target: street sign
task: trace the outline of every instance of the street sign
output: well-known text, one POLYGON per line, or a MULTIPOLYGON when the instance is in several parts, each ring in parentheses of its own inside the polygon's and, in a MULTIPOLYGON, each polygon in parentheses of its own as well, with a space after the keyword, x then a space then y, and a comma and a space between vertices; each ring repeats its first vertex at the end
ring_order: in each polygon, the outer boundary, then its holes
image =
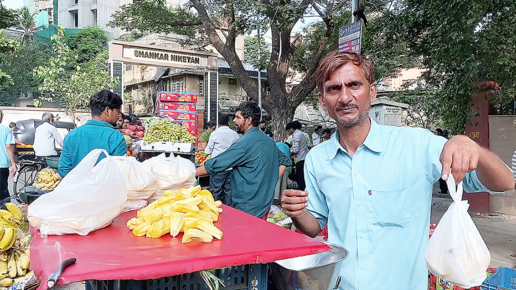
POLYGON ((362 32, 361 25, 361 21, 356 22, 340 28, 339 31, 339 52, 351 52, 360 53, 361 49, 361 36, 362 32))

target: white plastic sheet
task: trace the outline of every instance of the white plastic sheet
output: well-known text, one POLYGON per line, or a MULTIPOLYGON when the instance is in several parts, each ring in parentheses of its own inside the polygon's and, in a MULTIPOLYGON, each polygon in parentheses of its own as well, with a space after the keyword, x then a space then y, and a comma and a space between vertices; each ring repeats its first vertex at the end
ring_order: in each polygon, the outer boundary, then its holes
POLYGON ((121 213, 127 198, 127 191, 125 181, 119 168, 113 158, 103 149, 95 149, 85 156, 81 161, 61 182, 55 190, 40 197, 28 207, 28 218, 31 225, 40 230, 42 235, 54 235, 73 234, 86 235, 90 232, 110 225, 113 219, 121 213), (108 156, 95 165, 101 152, 108 156))
POLYGON ((155 176, 151 169, 138 161, 134 157, 120 156, 113 157, 121 171, 126 183, 127 189, 127 201, 123 211, 138 210, 147 205, 147 201, 151 195, 155 193, 158 188, 157 185, 157 181, 155 176))
POLYGON ((453 200, 453 202, 443 216, 429 241, 429 245, 425 256, 428 269, 436 276, 465 288, 469 288, 481 285, 486 278, 486 271, 490 263, 490 253, 467 210, 469 206, 467 201, 462 201, 462 195, 463 191, 462 182, 457 187, 451 174, 447 181, 448 189, 453 200))

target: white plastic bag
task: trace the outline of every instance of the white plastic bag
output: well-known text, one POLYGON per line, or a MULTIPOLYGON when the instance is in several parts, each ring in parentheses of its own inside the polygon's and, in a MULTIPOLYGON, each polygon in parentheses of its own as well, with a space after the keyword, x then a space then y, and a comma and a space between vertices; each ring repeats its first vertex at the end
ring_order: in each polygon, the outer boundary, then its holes
POLYGON ((28 207, 28 218, 31 225, 40 230, 42 236, 51 235, 75 234, 86 235, 92 231, 108 226, 116 216, 121 213, 127 198, 127 191, 124 178, 114 159, 103 149, 95 149, 85 156, 81 161, 61 182, 54 191, 41 196, 28 207), (101 152, 108 156, 95 165, 101 152))
POLYGON ((429 245, 425 257, 428 269, 436 276, 465 288, 469 288, 481 285, 486 278, 486 271, 490 263, 490 253, 467 210, 469 206, 466 200, 462 201, 463 186, 461 181, 456 190, 456 184, 451 174, 447 181, 448 189, 453 200, 453 202, 443 216, 429 241, 429 245))
POLYGON ((143 164, 152 170, 157 179, 158 191, 149 198, 149 202, 152 202, 160 197, 164 191, 169 190, 177 191, 178 190, 185 187, 189 187, 195 185, 196 180, 195 175, 196 171, 194 163, 187 159, 178 156, 176 157, 171 154, 168 158, 164 153, 162 154, 144 161, 143 164))
POLYGON ((123 211, 138 210, 147 205, 147 201, 151 195, 155 193, 158 188, 156 178, 151 169, 139 162, 133 157, 117 156, 113 157, 121 171, 126 183, 127 189, 127 201, 123 211))

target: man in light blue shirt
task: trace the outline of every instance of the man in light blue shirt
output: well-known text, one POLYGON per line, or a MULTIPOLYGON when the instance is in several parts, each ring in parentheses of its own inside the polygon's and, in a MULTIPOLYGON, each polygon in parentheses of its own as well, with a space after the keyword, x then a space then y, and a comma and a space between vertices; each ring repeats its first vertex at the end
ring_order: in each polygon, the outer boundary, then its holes
POLYGON ((355 290, 428 290, 425 257, 428 241, 432 192, 433 184, 441 177, 446 180, 451 172, 457 182, 462 181, 467 192, 489 191, 505 191, 515 187, 512 174, 505 164, 495 155, 465 136, 456 136, 448 141, 424 129, 381 126, 368 118, 369 106, 376 96, 372 62, 357 54, 336 52, 330 55, 321 62, 317 75, 320 103, 338 125, 338 132, 334 138, 312 149, 305 161, 306 192, 286 190, 282 198, 282 204, 286 214, 291 216, 297 228, 312 237, 316 236, 324 226, 328 225, 328 241, 349 249, 349 256, 342 264, 339 273, 342 279, 338 289, 355 290))
MULTIPOLYGON (((239 138, 238 134, 229 127, 228 124, 229 119, 227 115, 221 115, 219 118, 219 126, 216 130, 212 132, 209 138, 209 141, 204 151, 214 157, 215 157, 226 151, 230 146, 236 142, 239 138)), ((230 178, 231 174, 231 170, 228 170, 210 175, 210 188, 215 200, 221 200, 223 204, 231 206, 232 204, 230 178)))
MULTIPOLYGON (((0 203, 3 204, 10 201, 8 187, 8 181, 9 175, 15 175, 17 168, 14 157, 15 141, 14 137, 13 132, 10 128, 4 125, 0 124, 0 203)), ((3 113, 0 109, 0 123, 1 123, 3 118, 3 113)))

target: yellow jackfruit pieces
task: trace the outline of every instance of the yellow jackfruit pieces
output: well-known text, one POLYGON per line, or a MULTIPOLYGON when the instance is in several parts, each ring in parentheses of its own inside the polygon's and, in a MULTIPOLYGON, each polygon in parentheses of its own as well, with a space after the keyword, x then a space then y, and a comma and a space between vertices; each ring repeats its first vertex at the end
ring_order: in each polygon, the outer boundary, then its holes
POLYGON ((170 215, 170 235, 174 237, 178 235, 181 231, 183 227, 185 222, 185 218, 183 214, 176 212, 171 212, 170 215))
POLYGON ((148 230, 146 236, 152 238, 158 238, 170 232, 171 227, 170 226, 171 223, 169 218, 164 218, 152 224, 148 230))
POLYGON ((190 229, 186 230, 183 236, 182 243, 188 243, 194 240, 198 240, 202 242, 207 243, 211 242, 213 240, 213 236, 200 230, 192 228, 193 229, 190 229))

